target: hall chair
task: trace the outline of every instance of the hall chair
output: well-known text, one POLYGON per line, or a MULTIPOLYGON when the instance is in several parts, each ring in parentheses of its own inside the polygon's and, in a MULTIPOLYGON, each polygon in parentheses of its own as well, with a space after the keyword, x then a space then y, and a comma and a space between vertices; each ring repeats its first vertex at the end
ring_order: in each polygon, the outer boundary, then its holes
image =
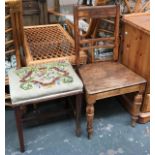
MULTIPOLYGON (((81 105, 81 99, 83 91, 83 85, 80 79, 73 68, 72 64, 76 65, 77 60, 76 59, 74 43, 73 39, 70 39, 70 37, 63 29, 59 24, 53 25, 45 25, 30 27, 23 27, 22 20, 22 5, 20 0, 11 0, 14 7, 12 11, 17 11, 16 19, 16 27, 18 30, 16 33, 18 43, 21 49, 26 49, 19 52, 24 51, 26 59, 26 66, 10 70, 8 74, 10 90, 11 100, 11 104, 10 106, 14 109, 17 131, 19 139, 20 149, 21 153, 25 151, 24 139, 23 130, 23 124, 28 121, 33 119, 30 117, 24 118, 22 107, 26 107, 29 105, 47 104, 45 101, 49 101, 57 99, 64 99, 65 96, 70 98, 75 97, 75 109, 76 131, 76 135, 80 137, 81 131, 80 123, 81 105), (67 52, 70 51, 70 55, 65 57, 63 54, 63 52, 69 53, 67 52), (57 33, 58 35, 53 36, 53 33, 57 33), (72 57, 72 53, 74 53, 74 57, 72 57), (57 53, 54 57, 53 55, 57 53), (69 58, 73 58, 72 60, 69 58)), ((44 118, 47 119, 47 116, 44 118)))
POLYGON ((119 55, 119 25, 120 11, 120 7, 117 3, 116 5, 100 6, 75 6, 74 11, 74 21, 75 43, 75 47, 78 58, 79 58, 79 52, 84 51, 89 52, 92 59, 89 64, 84 65, 80 65, 79 59, 77 59, 78 69, 79 74, 84 85, 85 94, 86 102, 87 102, 86 106, 87 126, 88 138, 91 138, 93 134, 93 121, 95 112, 94 109, 94 105, 96 101, 102 99, 135 92, 134 102, 133 102, 132 106, 131 125, 135 126, 137 121, 143 99, 143 95, 145 90, 146 80, 129 69, 118 61, 119 55), (113 35, 109 37, 103 34, 96 34, 94 39, 93 33, 86 38, 81 38, 80 31, 78 25, 80 19, 86 19, 91 18, 92 20, 96 19, 99 20, 103 18, 114 18, 114 26, 113 35), (94 52, 98 52, 100 59, 96 59, 96 53, 94 52), (109 57, 108 52, 112 52, 113 53, 111 57, 109 57))

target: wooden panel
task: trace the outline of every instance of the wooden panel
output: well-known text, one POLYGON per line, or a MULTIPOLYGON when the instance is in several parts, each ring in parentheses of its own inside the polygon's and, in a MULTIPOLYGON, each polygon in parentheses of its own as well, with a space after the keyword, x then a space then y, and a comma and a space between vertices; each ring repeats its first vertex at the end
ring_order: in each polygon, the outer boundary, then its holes
POLYGON ((150 14, 148 13, 136 13, 132 14, 126 15, 123 17, 123 20, 124 22, 129 24, 138 29, 143 30, 141 31, 148 33, 146 34, 150 34, 150 14))
MULTIPOLYGON (((141 77, 136 74, 127 68, 123 65, 115 62, 101 62, 97 63, 89 64, 82 66, 79 70, 79 72, 83 81, 86 91, 89 94, 94 94, 102 92, 105 92, 113 90, 118 90, 121 94, 122 92, 118 89, 121 89, 125 87, 128 87, 145 83, 145 80, 141 77)), ((135 91, 130 91, 133 92, 135 91)))
POLYGON ((24 21, 24 25, 31 25, 46 24, 48 23, 47 14, 47 5, 46 0, 22 0, 23 8, 24 21))
MULTIPOLYGON (((150 17, 148 13, 142 13, 138 14, 126 15, 123 18, 124 23, 124 27, 123 38, 124 39, 123 46, 122 63, 131 69, 138 74, 142 76, 147 80, 147 84, 145 94, 144 100, 141 109, 141 113, 139 116, 139 122, 141 123, 145 123, 149 121, 150 101, 150 17)), ((127 104, 124 104, 129 111, 130 112, 132 112, 132 109, 130 107, 130 102, 132 102, 132 98, 131 98, 127 95, 122 97, 123 102, 127 104)))
POLYGON ((113 17, 111 16, 115 17, 116 15, 116 7, 114 6, 109 6, 111 5, 104 7, 104 10, 102 6, 101 7, 99 6, 94 7, 94 9, 90 8, 92 7, 86 7, 88 6, 84 7, 78 8, 79 9, 78 16, 79 18, 84 17, 89 17, 98 18, 103 17, 101 18, 105 17, 109 17, 107 16, 113 17), (95 9, 96 8, 98 9, 95 9))
POLYGON ((144 100, 144 102, 141 108, 141 112, 150 112, 150 94, 146 94, 144 100))
MULTIPOLYGON (((19 18, 21 14, 21 1, 19 0, 5 0, 5 55, 8 60, 7 60, 11 65, 11 56, 14 55, 16 56, 16 66, 10 65, 13 67, 20 68, 21 66, 20 53, 20 49, 19 40, 22 40, 18 38, 20 35, 16 32, 19 31, 19 27, 18 26, 20 22, 19 18)), ((5 99, 9 99, 10 97, 9 92, 7 92, 8 87, 9 83, 9 80, 7 75, 6 73, 5 80, 5 99)), ((6 67, 7 70, 12 69, 6 67)))
POLYGON ((144 32, 143 32, 140 30, 136 29, 128 24, 125 24, 124 45, 122 59, 122 63, 131 69, 135 72, 144 77, 148 82, 147 89, 147 93, 151 92, 150 91, 150 54, 150 36, 144 32))

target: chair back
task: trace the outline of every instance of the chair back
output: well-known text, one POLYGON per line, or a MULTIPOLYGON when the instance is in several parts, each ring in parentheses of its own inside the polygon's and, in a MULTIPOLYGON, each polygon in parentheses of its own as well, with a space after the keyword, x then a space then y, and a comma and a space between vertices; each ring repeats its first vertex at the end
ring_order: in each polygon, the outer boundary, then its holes
POLYGON ((75 44, 75 48, 77 56, 77 64, 79 64, 79 53, 82 49, 82 51, 87 51, 90 58, 91 58, 90 61, 93 62, 107 60, 112 60, 117 61, 118 59, 119 38, 119 23, 120 11, 120 7, 117 3, 116 5, 96 6, 75 6, 74 9, 74 20, 75 44), (94 28, 90 35, 85 38, 80 36, 80 31, 78 27, 80 18, 81 19, 88 20, 88 19, 95 20, 94 24, 94 28), (112 27, 111 30, 106 30, 105 22, 111 23, 112 27), (100 54, 101 58, 97 58, 99 54, 100 54))

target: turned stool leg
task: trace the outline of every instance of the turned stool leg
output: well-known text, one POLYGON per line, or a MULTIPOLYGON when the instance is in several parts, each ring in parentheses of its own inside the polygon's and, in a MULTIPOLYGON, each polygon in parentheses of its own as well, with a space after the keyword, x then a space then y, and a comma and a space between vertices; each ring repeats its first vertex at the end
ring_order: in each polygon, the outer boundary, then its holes
POLYGON ((76 94, 76 135, 79 137, 81 134, 81 112, 82 98, 82 94, 78 94, 77 96, 76 94))
POLYGON ((18 134, 20 147, 20 151, 23 152, 25 151, 24 143, 23 130, 22 124, 21 113, 20 107, 18 106, 19 107, 15 107, 15 111, 16 125, 18 134))
POLYGON ((133 109, 132 117, 131 126, 134 127, 135 127, 136 123, 137 122, 140 111, 140 108, 142 104, 143 96, 143 92, 138 92, 137 96, 136 94, 134 98, 133 109))
POLYGON ((93 134, 93 126, 94 112, 94 105, 95 101, 90 99, 87 99, 86 113, 87 119, 87 127, 88 139, 92 139, 91 138, 93 134))

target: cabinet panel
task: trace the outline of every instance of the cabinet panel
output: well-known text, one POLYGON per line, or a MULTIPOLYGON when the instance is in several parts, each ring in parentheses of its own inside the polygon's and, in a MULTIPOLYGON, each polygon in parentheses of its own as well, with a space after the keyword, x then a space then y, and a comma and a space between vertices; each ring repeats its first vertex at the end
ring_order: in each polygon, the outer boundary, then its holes
MULTIPOLYGON (((141 107, 141 113, 139 117, 139 122, 144 123, 148 122, 150 117, 149 113, 150 111, 150 29, 149 31, 150 25, 150 15, 147 13, 141 13, 137 14, 125 15, 123 18, 123 51, 121 59, 122 63, 129 68, 146 79, 147 80, 147 84, 143 103, 141 107)), ((125 102, 124 106, 126 106, 130 113, 131 111, 128 102, 132 99, 127 95, 124 97, 122 97, 123 102, 125 102)))

